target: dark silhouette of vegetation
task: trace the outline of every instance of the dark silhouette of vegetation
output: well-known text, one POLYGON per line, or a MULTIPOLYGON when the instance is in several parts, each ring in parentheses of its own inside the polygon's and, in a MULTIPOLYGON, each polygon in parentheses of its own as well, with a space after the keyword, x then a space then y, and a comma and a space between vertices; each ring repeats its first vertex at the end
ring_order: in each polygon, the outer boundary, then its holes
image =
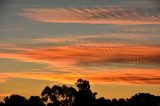
POLYGON ((81 79, 78 79, 76 85, 78 87, 78 91, 76 97, 75 95, 75 99, 73 103, 73 106, 95 106, 96 104, 96 102, 95 93, 92 93, 91 89, 90 91, 90 86, 89 81, 81 79))
POLYGON ((51 87, 46 86, 44 90, 43 90, 41 94, 42 98, 42 100, 46 102, 51 101, 50 104, 52 103, 53 104, 56 106, 61 106, 59 105, 67 106, 71 106, 74 100, 77 93, 76 89, 75 89, 72 87, 68 87, 65 85, 60 86, 58 85, 54 85, 54 86, 50 88, 51 87))
POLYGON ((40 97, 38 96, 31 96, 27 102, 27 105, 30 106, 44 106, 46 105, 42 102, 40 97))
POLYGON ((81 79, 78 79, 76 83, 75 83, 78 89, 77 91, 75 88, 66 86, 67 85, 58 86, 60 85, 55 85, 51 87, 47 86, 44 89, 41 93, 41 97, 39 96, 32 96, 28 99, 22 96, 14 94, 10 96, 8 96, 4 98, 4 102, 0 102, 0 106, 160 106, 160 96, 156 96, 148 93, 140 93, 136 94, 130 98, 128 99, 122 99, 124 98, 119 99, 115 99, 109 100, 111 99, 106 99, 103 97, 96 99, 96 94, 98 93, 91 91, 89 81, 81 79))
POLYGON ((25 97, 18 95, 13 94, 13 96, 12 94, 9 98, 8 96, 4 98, 5 104, 5 106, 27 106, 27 99, 26 101, 25 97))

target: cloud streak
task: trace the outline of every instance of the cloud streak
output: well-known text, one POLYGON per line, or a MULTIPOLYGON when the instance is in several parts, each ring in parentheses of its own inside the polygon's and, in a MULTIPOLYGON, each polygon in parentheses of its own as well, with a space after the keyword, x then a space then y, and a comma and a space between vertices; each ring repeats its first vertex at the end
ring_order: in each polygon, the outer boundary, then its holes
MULTIPOLYGON (((116 44, 114 43, 118 44, 119 42, 119 45, 124 44, 160 44, 156 40, 160 38, 158 35, 159 34, 124 34, 118 33, 120 34, 106 34, 84 35, 69 36, 65 37, 66 36, 60 37, 52 37, 38 38, 32 39, 33 42, 48 43, 57 43, 55 44, 62 43, 67 43, 71 45, 80 45, 84 43, 87 44, 85 43, 90 44, 88 43, 92 44, 94 42, 98 44, 96 45, 100 44, 104 45, 104 43, 109 43, 116 44)), ((134 30, 138 31, 142 31, 142 28, 138 28, 136 29, 132 29, 133 32, 134 30)), ((149 30, 149 32, 151 28, 149 29, 143 28, 143 32, 145 30, 149 30)), ((126 31, 130 31, 132 30, 126 29, 128 30, 124 30, 126 31)))
POLYGON ((91 8, 28 8, 23 11, 24 12, 19 13, 19 15, 38 22, 55 23, 73 23, 92 24, 111 24, 126 25, 145 24, 160 24, 160 14, 157 8, 141 8, 143 9, 135 8, 118 8, 109 7, 111 8, 99 7, 92 8, 94 7, 91 8))
POLYGON ((134 62, 141 63, 151 62, 155 63, 160 61, 158 59, 160 56, 158 53, 160 52, 160 48, 155 46, 133 46, 125 45, 127 46, 117 45, 109 45, 105 44, 100 46, 95 44, 91 45, 83 44, 85 45, 77 46, 59 46, 55 47, 41 48, 28 51, 20 53, 20 55, 23 55, 24 57, 31 58, 37 60, 43 60, 52 61, 61 60, 61 58, 64 62, 65 60, 69 61, 70 60, 76 62, 76 63, 83 62, 93 63, 98 62, 125 62, 136 63, 134 62))
MULTIPOLYGON (((138 46, 118 44, 99 44, 101 45, 93 44, 82 44, 82 45, 62 46, 58 46, 40 47, 27 49, 27 48, 20 47, 20 49, 17 47, 11 49, 17 50, 16 49, 21 50, 23 51, 18 51, 13 53, 1 52, 0 53, 0 58, 6 58, 19 60, 25 62, 31 62, 47 64, 49 68, 53 69, 57 69, 60 71, 73 72, 77 71, 80 72, 84 70, 89 67, 95 66, 100 66, 109 63, 136 64, 159 64, 160 60, 160 54, 159 56, 160 48, 157 46, 138 46)), ((99 68, 101 69, 98 70, 104 69, 100 67, 99 68)))
POLYGON ((20 48, 16 47, 11 49, 16 50, 25 50, 14 54, 6 53, 1 53, 1 58, 5 57, 6 58, 12 56, 10 57, 16 58, 17 56, 20 57, 22 56, 26 58, 31 58, 39 60, 53 60, 68 59, 79 60, 88 62, 90 61, 86 58, 89 58, 94 61, 102 60, 108 61, 111 60, 126 60, 131 61, 135 59, 136 60, 146 58, 146 61, 152 59, 153 58, 159 57, 160 48, 157 46, 134 46, 130 45, 108 44, 109 45, 105 44, 97 45, 96 47, 96 44, 81 44, 83 45, 75 46, 66 46, 46 47, 41 47, 34 49, 35 48, 30 49, 24 48, 20 48), (100 56, 97 58, 95 57, 100 56))
MULTIPOLYGON (((20 61, 27 62, 31 62, 45 64, 48 69, 52 70, 52 72, 39 72, 33 73, 35 72, 21 73, 0 73, 0 83, 6 82, 7 79, 16 78, 32 79, 39 80, 55 81, 57 82, 72 83, 78 78, 84 78, 90 80, 95 83, 99 83, 134 84, 151 84, 155 85, 159 84, 160 73, 159 72, 159 68, 153 66, 153 68, 136 68, 136 64, 141 65, 158 65, 160 62, 160 49, 158 45, 133 45, 125 43, 92 43, 86 39, 97 38, 99 35, 89 35, 87 36, 70 37, 44 38, 30 39, 30 40, 42 43, 44 42, 48 43, 50 42, 54 42, 58 41, 59 43, 64 42, 71 42, 71 45, 57 46, 46 46, 30 47, 8 43, 1 43, 0 45, 1 49, 14 50, 14 52, 6 51, 0 51, 0 58, 14 59, 20 61), (115 64, 119 63, 125 66, 119 69, 111 68, 107 68, 107 64, 115 64), (134 64, 135 66, 131 68, 124 65, 127 64, 134 64)), ((127 35, 123 35, 124 38, 131 39, 127 35)), ((117 35, 110 35, 115 38, 120 37, 117 35)), ((137 37, 133 39, 138 39, 137 37)), ((103 36, 105 35, 100 35, 103 36)))
POLYGON ((83 74, 57 74, 50 72, 32 72, 14 73, 0 73, 0 83, 2 83, 8 80, 9 79, 15 78, 30 79, 41 80, 52 81, 56 82, 61 83, 73 84, 75 80, 76 80, 81 77, 89 80, 94 84, 126 84, 137 85, 141 84, 154 85, 159 85, 160 83, 160 73, 158 70, 154 70, 132 69, 124 69, 126 70, 107 71, 99 73, 89 73, 91 74, 86 73, 82 75, 83 74))

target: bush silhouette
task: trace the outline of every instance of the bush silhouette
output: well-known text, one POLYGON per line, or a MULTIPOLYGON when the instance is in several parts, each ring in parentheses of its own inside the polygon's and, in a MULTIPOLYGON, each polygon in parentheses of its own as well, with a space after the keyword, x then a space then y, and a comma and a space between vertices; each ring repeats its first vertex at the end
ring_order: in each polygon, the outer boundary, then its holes
POLYGON ((27 104, 29 106, 45 106, 45 105, 41 100, 39 96, 31 96, 28 101, 27 104))
POLYGON ((13 96, 12 94, 9 98, 8 96, 4 98, 5 104, 5 106, 27 106, 27 100, 23 97, 22 96, 13 94, 13 96))
POLYGON ((6 105, 2 102, 0 102, 0 106, 4 106, 6 105))

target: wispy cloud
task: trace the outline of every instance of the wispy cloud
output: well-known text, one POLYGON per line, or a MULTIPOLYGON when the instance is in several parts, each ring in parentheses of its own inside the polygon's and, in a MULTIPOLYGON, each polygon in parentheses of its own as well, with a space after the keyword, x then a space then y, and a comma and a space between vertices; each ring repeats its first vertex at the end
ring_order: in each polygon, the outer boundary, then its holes
POLYGON ((57 23, 81 23, 86 24, 84 23, 91 24, 112 24, 125 25, 144 24, 160 24, 160 12, 155 8, 141 8, 143 9, 135 8, 114 8, 112 7, 108 8, 99 7, 95 8, 29 8, 24 10, 24 11, 18 14, 27 18, 38 22, 57 23))
POLYGON ((0 33, 4 33, 8 32, 6 33, 10 32, 11 33, 20 31, 24 31, 26 29, 19 27, 15 27, 11 28, 5 27, 6 28, 1 28, 0 31, 0 33))
MULTIPOLYGON (((112 45, 116 44, 116 45, 120 44, 118 45, 125 44, 160 44, 156 40, 160 38, 158 35, 159 34, 126 34, 120 33, 118 34, 103 34, 87 35, 74 35, 68 36, 56 37, 52 37, 38 38, 32 39, 33 42, 46 43, 57 43, 55 44, 62 43, 66 43, 72 45, 80 45, 84 43, 85 43, 85 45, 90 43, 91 45, 94 41, 94 43, 97 43, 97 45, 101 45, 99 44, 105 45, 106 42, 108 46, 109 43, 113 44, 112 45)), ((134 31, 136 30, 140 32, 142 31, 142 28, 133 29, 129 30, 130 29, 123 30, 126 31, 134 31)), ((146 30, 151 30, 149 29, 143 29, 143 31, 146 30)))
MULTIPOLYGON (((157 46, 138 46, 118 44, 102 44, 98 45, 93 43, 91 44, 85 44, 69 46, 55 46, 32 48, 29 49, 21 47, 20 50, 25 50, 12 53, 6 52, 0 52, 0 58, 5 58, 14 59, 26 62, 31 62, 49 64, 47 65, 51 68, 57 69, 60 71, 64 71, 71 72, 75 70, 84 70, 86 66, 87 67, 109 63, 117 63, 144 64, 159 64, 160 60, 159 61, 160 54, 159 56, 160 48, 157 46), (88 64, 88 66, 85 65, 88 64)), ((15 49, 20 49, 16 47, 17 48, 11 48, 17 50, 15 49)))
POLYGON ((64 83, 73 84, 75 80, 76 80, 81 77, 89 80, 93 83, 96 84, 110 84, 108 83, 115 84, 123 84, 140 85, 138 84, 146 85, 144 84, 151 85, 156 85, 160 84, 160 73, 158 70, 154 70, 132 69, 124 69, 126 70, 107 71, 99 73, 100 72, 94 73, 87 74, 89 73, 81 74, 57 74, 49 72, 39 72, 33 73, 35 72, 26 73, 28 72, 18 73, 0 73, 0 78, 5 81, 8 79, 15 78, 30 79, 41 80, 52 81, 60 83, 64 83))
MULTIPOLYGON (((8 43, 1 43, 0 45, 1 49, 15 50, 14 52, 6 51, 0 51, 0 58, 14 59, 19 61, 28 62, 40 63, 44 64, 48 66, 47 68, 53 71, 49 73, 47 72, 41 72, 33 73, 35 72, 21 73, 0 73, 0 82, 2 83, 11 78, 20 78, 41 80, 54 81, 68 83, 73 83, 78 77, 87 78, 95 83, 106 83, 139 84, 159 84, 159 78, 160 74, 157 68, 136 68, 136 66, 131 68, 127 67, 118 69, 113 68, 113 69, 104 67, 108 64, 120 63, 121 64, 131 64, 152 65, 156 65, 160 63, 160 49, 158 45, 132 45, 128 43, 111 43, 99 42, 101 43, 93 42, 89 41, 94 38, 96 39, 100 36, 104 37, 119 38, 119 35, 112 35, 92 35, 78 36, 60 37, 46 38, 28 39, 30 40, 41 43, 57 42, 61 43, 65 42, 72 43, 71 45, 57 46, 49 46, 27 47, 27 46, 8 43), (59 73, 54 72, 58 71, 59 73)), ((130 37, 133 35, 123 35, 122 38, 125 39, 137 39, 140 37, 130 37)), ((145 35, 140 36, 143 38, 145 35)))

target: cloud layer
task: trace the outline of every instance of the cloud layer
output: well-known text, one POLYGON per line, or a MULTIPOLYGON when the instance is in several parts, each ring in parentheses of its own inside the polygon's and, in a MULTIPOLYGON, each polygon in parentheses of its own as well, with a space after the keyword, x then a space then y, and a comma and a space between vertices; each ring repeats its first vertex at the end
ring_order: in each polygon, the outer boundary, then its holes
POLYGON ((159 85, 160 83, 160 72, 157 70, 147 70, 131 69, 127 69, 125 70, 116 70, 115 72, 111 71, 109 71, 98 73, 82 74, 84 75, 78 74, 57 74, 50 72, 37 72, 37 73, 32 72, 10 73, 0 73, 0 83, 2 83, 11 78, 15 78, 30 79, 41 80, 52 81, 60 83, 64 83, 71 84, 79 78, 84 78, 90 80, 92 83, 97 84, 126 84, 126 85, 130 84, 139 85, 139 84, 146 85, 159 85))
POLYGON ((93 8, 29 8, 24 10, 24 11, 18 14, 27 18, 38 22, 57 23, 74 23, 93 24, 112 24, 125 25, 144 24, 160 24, 160 13, 158 10, 158 8, 124 8, 112 7, 108 8, 102 7, 97 7, 93 8))
POLYGON ((18 58, 22 60, 23 61, 29 60, 33 61, 35 60, 44 62, 44 63, 48 61, 49 62, 51 63, 54 62, 57 64, 63 65, 62 66, 70 62, 70 63, 74 65, 78 65, 78 63, 97 63, 95 64, 106 62, 106 63, 109 62, 128 63, 139 63, 143 64, 148 63, 159 63, 160 59, 159 61, 160 54, 159 56, 160 48, 157 46, 141 46, 139 45, 135 46, 131 45, 115 44, 111 44, 103 43, 99 45, 97 44, 91 43, 93 44, 84 44, 68 46, 54 46, 31 48, 16 47, 12 47, 12 50, 18 50, 18 52, 16 53, 0 53, 1 58, 18 58), (60 63, 57 61, 61 61, 60 63))
POLYGON ((159 69, 155 68, 151 69, 139 68, 126 68, 114 69, 109 69, 105 68, 106 65, 111 63, 132 64, 142 64, 146 65, 155 64, 159 64, 160 60, 160 50, 159 46, 154 46, 136 45, 138 46, 119 44, 113 44, 101 43, 100 45, 92 43, 87 44, 83 44, 67 46, 54 46, 30 48, 9 44, 4 44, 0 46, 12 50, 17 51, 13 53, 7 52, 0 52, 0 58, 16 59, 20 61, 27 62, 42 63, 47 65, 49 69, 54 70, 52 72, 22 73, 1 73, 1 83, 6 81, 6 79, 15 78, 22 78, 31 79, 44 80, 60 82, 69 82, 75 81, 78 77, 87 78, 95 83, 103 83, 136 84, 160 84, 160 74, 159 69), (58 73, 54 72, 55 70, 63 73, 58 73))

